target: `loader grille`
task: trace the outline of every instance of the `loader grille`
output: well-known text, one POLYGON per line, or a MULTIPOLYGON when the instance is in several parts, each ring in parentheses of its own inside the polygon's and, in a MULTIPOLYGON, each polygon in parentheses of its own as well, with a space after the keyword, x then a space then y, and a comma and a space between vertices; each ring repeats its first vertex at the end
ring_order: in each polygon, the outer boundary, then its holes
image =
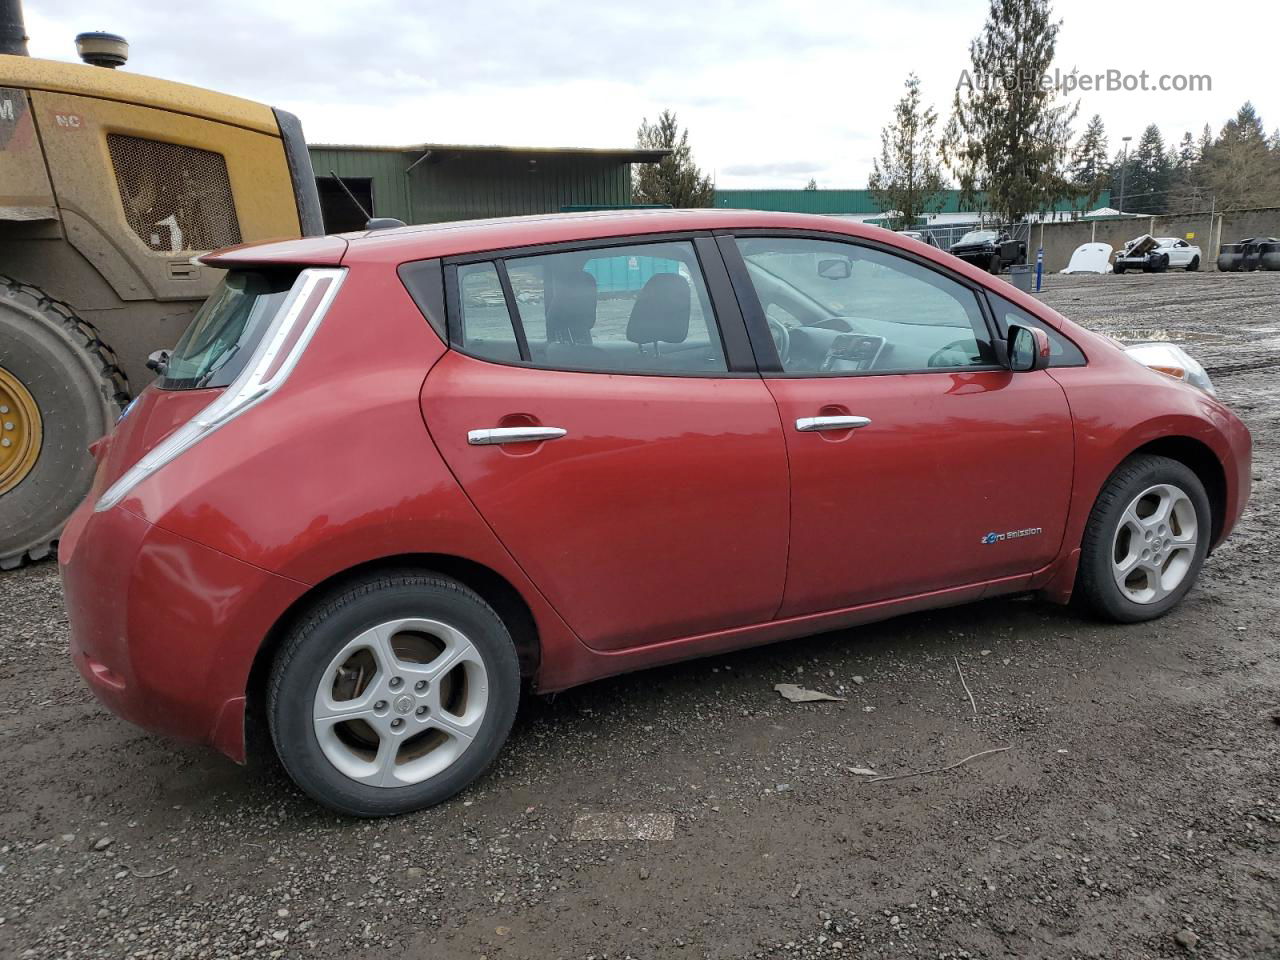
POLYGON ((164 252, 207 251, 240 243, 242 239, 224 156, 218 153, 193 147, 119 134, 108 134, 107 142, 126 219, 136 234, 150 249, 164 252))

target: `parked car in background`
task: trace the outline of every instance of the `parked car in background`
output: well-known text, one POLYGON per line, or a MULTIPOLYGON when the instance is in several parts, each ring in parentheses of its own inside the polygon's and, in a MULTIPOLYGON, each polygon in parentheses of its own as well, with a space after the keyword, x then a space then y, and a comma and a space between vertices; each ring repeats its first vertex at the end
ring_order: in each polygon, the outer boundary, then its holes
POLYGON ((961 259, 993 274, 999 274, 1010 265, 1026 263, 1026 241, 1012 240, 1007 233, 994 230, 982 229, 970 231, 962 236, 960 240, 951 246, 949 252, 961 259))
POLYGON ((1144 272, 1163 272, 1171 268, 1178 268, 1190 271, 1198 271, 1201 261, 1201 252, 1199 247, 1179 238, 1171 237, 1156 237, 1146 234, 1128 241, 1117 256, 1113 268, 1115 273, 1122 274, 1128 270, 1140 270, 1144 272))
POLYGON ((1218 270, 1224 272, 1251 272, 1257 270, 1280 270, 1280 240, 1271 236, 1261 238, 1246 238, 1234 243, 1221 245, 1217 263, 1218 270))
POLYGON ((486 770, 505 742, 523 689, 554 692, 607 675, 1004 594, 1035 592, 1060 603, 1074 596, 1104 618, 1127 623, 1163 616, 1191 590, 1206 555, 1229 535, 1249 495, 1251 438, 1192 358, 1172 344, 1148 344, 1133 354, 968 264, 880 229, 826 217, 730 210, 653 210, 450 223, 233 248, 202 258, 227 274, 149 385, 94 450, 98 468, 90 495, 70 519, 59 548, 74 662, 93 693, 113 711, 151 730, 204 742, 244 762, 247 725, 262 721, 284 768, 308 795, 346 814, 373 816, 415 810, 454 795, 486 770))
POLYGON ((907 230, 896 231, 901 235, 923 242, 934 247, 940 246, 931 231, 907 230))
POLYGON ((1114 250, 1109 244, 1098 242, 1091 242, 1079 245, 1074 252, 1067 267, 1060 272, 1066 274, 1088 273, 1105 274, 1111 271, 1110 259, 1114 250))
POLYGON ((1266 238, 1259 242, 1259 268, 1268 271, 1280 271, 1280 239, 1274 238, 1266 238))

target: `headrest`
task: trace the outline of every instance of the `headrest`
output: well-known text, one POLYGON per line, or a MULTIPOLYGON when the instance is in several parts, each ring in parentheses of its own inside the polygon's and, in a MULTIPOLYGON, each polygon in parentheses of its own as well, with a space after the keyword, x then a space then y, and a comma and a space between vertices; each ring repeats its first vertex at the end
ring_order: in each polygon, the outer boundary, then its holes
POLYGON ((546 304, 546 337, 549 342, 591 343, 590 332, 596 323, 597 287, 595 277, 585 272, 580 271, 557 277, 552 296, 546 304))
POLYGON ((630 315, 626 334, 629 341, 639 344, 646 344, 658 342, 683 343, 688 335, 691 307, 691 292, 689 282, 677 273, 659 273, 651 276, 639 293, 630 315))

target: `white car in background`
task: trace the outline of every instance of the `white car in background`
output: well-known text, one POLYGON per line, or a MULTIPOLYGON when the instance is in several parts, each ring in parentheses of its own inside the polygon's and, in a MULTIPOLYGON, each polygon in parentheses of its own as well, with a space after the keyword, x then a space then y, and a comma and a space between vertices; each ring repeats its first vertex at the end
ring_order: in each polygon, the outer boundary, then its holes
POLYGON ((1162 272, 1171 268, 1179 268, 1191 271, 1199 270, 1201 260, 1201 251, 1199 247, 1177 237, 1154 237, 1149 234, 1128 241, 1116 258, 1113 269, 1116 274, 1124 273, 1127 269, 1140 270, 1144 272, 1162 272))
POLYGON ((1083 244, 1076 248, 1067 267, 1060 272, 1066 274, 1088 273, 1105 274, 1111 271, 1110 261, 1113 251, 1112 245, 1099 242, 1092 242, 1083 244))

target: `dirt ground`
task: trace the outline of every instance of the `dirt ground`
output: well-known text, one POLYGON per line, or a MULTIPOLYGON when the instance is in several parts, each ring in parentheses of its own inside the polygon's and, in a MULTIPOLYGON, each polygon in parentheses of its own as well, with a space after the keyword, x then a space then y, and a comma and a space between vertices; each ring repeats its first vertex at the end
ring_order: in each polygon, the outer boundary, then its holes
POLYGON ((112 717, 93 701, 66 658, 67 626, 53 563, 0 575, 0 957, 40 957, 606 958, 993 957, 1280 957, 1280 553, 1277 443, 1280 429, 1280 353, 1280 274, 1204 275, 1051 278, 1043 298, 1082 322, 1127 338, 1178 338, 1207 362, 1223 397, 1248 421, 1256 439, 1253 501, 1235 536, 1209 560, 1199 587, 1166 620, 1130 627, 1105 626, 1031 599, 1004 599, 617 678, 524 705, 508 748, 491 774, 456 800, 421 814, 375 823, 345 821, 308 803, 270 766, 248 773, 209 751, 156 739, 112 717), (596 814, 659 839, 575 840, 575 821, 596 814), (781 681, 847 695, 847 703, 788 704, 772 690, 781 681), (873 783, 851 767, 895 775, 942 766, 981 751, 1004 747, 949 772, 873 783))

